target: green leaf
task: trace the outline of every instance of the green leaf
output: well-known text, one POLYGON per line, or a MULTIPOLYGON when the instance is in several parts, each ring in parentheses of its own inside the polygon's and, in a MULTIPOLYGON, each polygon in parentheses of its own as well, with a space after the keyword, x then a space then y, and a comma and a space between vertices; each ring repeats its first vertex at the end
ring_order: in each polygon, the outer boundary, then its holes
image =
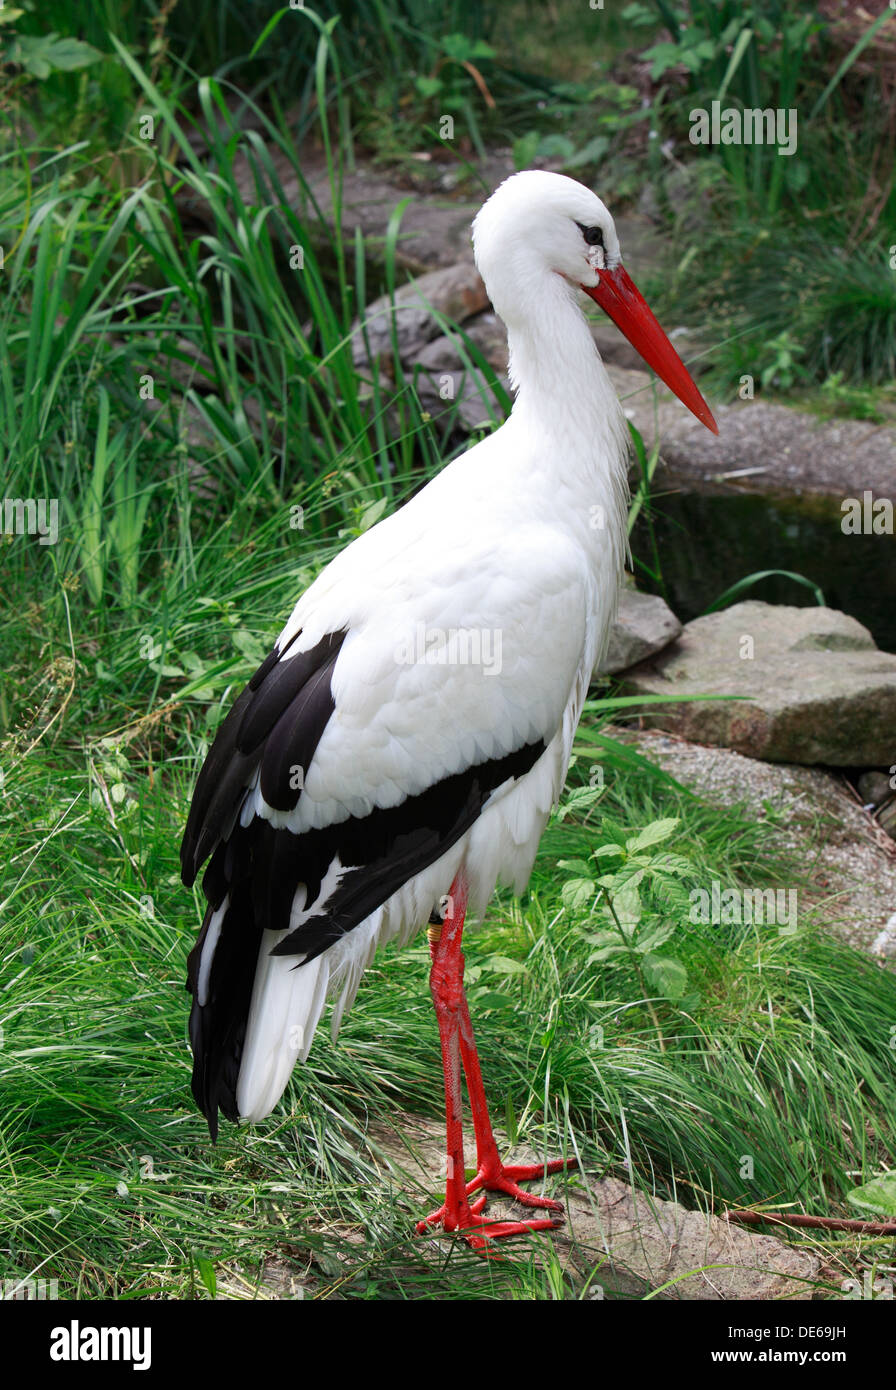
POLYGON ((575 789, 559 809, 555 818, 561 822, 568 815, 591 807, 604 793, 605 787, 581 787, 575 789))
POLYGON ((648 6, 639 2, 639 0, 633 0, 622 12, 621 17, 634 25, 644 27, 656 25, 656 16, 654 11, 648 6))
POLYGON ((564 163, 569 163, 575 155, 575 144, 569 137, 558 133, 545 136, 542 140, 539 147, 539 155, 546 158, 557 159, 564 163))
POLYGON ((388 505, 388 497, 382 497, 366 507, 362 513, 360 521, 360 528, 362 532, 367 530, 371 527, 378 521, 385 511, 388 505))
MULTIPOLYGON (((799 573, 775 569, 755 572, 739 580, 725 591, 704 610, 704 615, 717 610, 732 602, 753 585, 769 576, 781 576, 792 580, 813 591, 817 603, 821 606, 826 606, 823 592, 817 584, 799 573)), ((772 370, 777 370, 777 363, 772 370)))
POLYGON ((636 836, 626 841, 626 849, 629 854, 635 853, 651 845, 659 842, 669 837, 673 832, 679 823, 679 818, 665 818, 653 822, 647 826, 636 836))
POLYGON ((208 1258, 193 1251, 193 1258, 200 1278, 211 1298, 216 1298, 216 1277, 214 1265, 208 1258))
POLYGON ((42 81, 54 71, 72 71, 89 65, 101 59, 104 55, 88 44, 73 38, 61 37, 55 32, 40 36, 18 35, 7 51, 4 61, 22 66, 35 78, 42 81))
POLYGON ((843 77, 864 49, 872 40, 878 31, 892 16, 892 8, 886 8, 878 15, 842 61, 814 105, 808 117, 810 125, 843 77))
POLYGON ((637 884, 628 882, 611 895, 613 914, 625 934, 628 938, 640 919, 642 910, 637 884))
POLYGON ((809 166, 798 159, 788 158, 784 171, 784 179, 791 192, 799 194, 809 181, 810 172, 809 166))
POLYGON ((588 958, 588 964, 596 964, 603 963, 615 956, 627 954, 626 947, 617 941, 616 945, 608 945, 592 952, 588 958))
POLYGON ((499 991, 481 990, 475 990, 471 996, 480 1010, 511 1008, 515 1007, 515 1001, 508 995, 499 991))
POLYGON ((584 939, 591 944, 601 948, 610 944, 619 945, 619 934, 617 929, 606 929, 592 933, 584 933, 584 939))
POLYGON ((652 60, 651 79, 656 82, 669 68, 677 66, 683 59, 678 45, 666 42, 653 45, 639 55, 642 60, 652 60))
POLYGON ((260 664, 266 654, 263 644, 251 633, 247 629, 239 627, 232 634, 232 641, 237 650, 249 661, 256 664, 260 664))
POLYGON ((650 863, 651 874, 660 875, 685 876, 694 872, 694 864, 684 856, 671 853, 662 853, 651 858, 650 863))
POLYGON ((651 952, 657 949, 674 934, 675 924, 667 922, 659 922, 640 932, 636 950, 643 953, 651 952))
POLYGON ((441 40, 441 47, 446 54, 458 62, 468 61, 474 58, 487 59, 495 57, 495 50, 483 40, 473 40, 463 33, 453 32, 444 36, 441 40))
POLYGON ((687 986, 687 969, 680 961, 673 957, 655 955, 649 952, 643 956, 642 965, 645 977, 652 988, 656 990, 658 995, 676 1001, 683 997, 687 986))
POLYGON ((443 85, 440 79, 427 76, 418 76, 415 83, 416 88, 420 95, 427 99, 431 98, 437 95, 441 92, 443 85))
POLYGON ((565 906, 572 912, 577 912, 583 909, 591 900, 595 892, 595 885, 592 879, 578 878, 569 881, 561 887, 561 898, 565 906))
POLYGON ((606 844, 599 847, 593 852, 593 856, 596 858, 614 855, 617 856, 622 856, 625 852, 621 846, 614 844, 606 844))
POLYGON ((485 964, 493 970, 499 973, 509 975, 526 974, 526 966, 518 961, 499 955, 493 955, 486 958, 485 964))
POLYGON ((586 860, 578 859, 564 860, 558 860, 558 867, 567 871, 574 872, 581 877, 587 877, 591 871, 591 866, 586 860))
POLYGON ((516 1115, 511 1095, 509 1093, 505 1098, 505 1128, 510 1145, 513 1146, 517 1143, 518 1127, 516 1115))
POLYGON ((610 140, 606 135, 597 134, 573 155, 565 161, 567 168, 578 168, 586 164, 597 164, 610 147, 610 140))
POLYGON ((517 139, 513 145, 513 155, 515 170, 521 171, 529 168, 536 158, 541 138, 538 131, 529 131, 517 139))
POLYGON ((896 1171, 889 1171, 881 1176, 847 1192, 847 1200, 855 1206, 891 1217, 896 1217, 896 1171))
MULTIPOLYGON (((748 26, 741 31, 734 46, 724 77, 715 98, 721 102, 751 40, 753 32, 748 26)), ((733 34, 731 30, 739 24, 740 20, 732 20, 722 37, 723 44, 727 45, 733 41, 733 34)))

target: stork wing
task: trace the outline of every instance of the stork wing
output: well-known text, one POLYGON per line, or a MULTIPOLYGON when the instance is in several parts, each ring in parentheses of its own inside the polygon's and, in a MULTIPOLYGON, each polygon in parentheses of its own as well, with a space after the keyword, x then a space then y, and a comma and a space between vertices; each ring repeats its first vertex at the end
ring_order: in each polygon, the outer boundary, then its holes
POLYGON ((344 584, 332 585, 323 596, 309 589, 276 646, 224 720, 200 774, 181 850, 183 880, 190 885, 208 854, 212 856, 202 887, 215 907, 235 882, 250 879, 256 924, 275 930, 294 928, 275 950, 309 960, 361 921, 409 878, 436 860, 469 828, 491 796, 529 771, 561 727, 582 660, 586 626, 582 572, 575 558, 532 553, 533 541, 517 536, 487 555, 474 556, 465 576, 436 585, 433 572, 398 592, 388 573, 371 577, 363 602, 344 603, 344 584), (298 911, 295 892, 304 883, 306 893, 298 911))

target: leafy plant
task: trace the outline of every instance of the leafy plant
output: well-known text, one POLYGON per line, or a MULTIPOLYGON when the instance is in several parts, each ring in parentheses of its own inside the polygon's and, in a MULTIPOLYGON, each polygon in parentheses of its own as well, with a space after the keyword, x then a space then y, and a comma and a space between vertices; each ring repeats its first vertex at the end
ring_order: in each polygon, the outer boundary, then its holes
POLYGON ((653 849, 673 835, 679 823, 677 817, 655 820, 621 844, 610 842, 596 847, 591 857, 604 871, 594 877, 594 866, 583 860, 561 861, 558 867, 578 875, 564 883, 561 895, 564 903, 572 912, 581 913, 589 901, 595 899, 590 916, 607 921, 607 926, 595 932, 586 932, 586 939, 594 948, 587 963, 616 966, 626 961, 633 966, 646 993, 682 1004, 687 988, 687 969, 678 957, 660 950, 676 932, 675 914, 687 901, 680 882, 693 873, 693 866, 687 857, 653 849), (646 890, 658 908, 651 909, 641 894, 646 890))
MULTIPOLYGON (((55 72, 73 72, 101 61, 104 55, 91 45, 73 37, 63 36, 54 31, 38 35, 16 32, 4 47, 0 47, 0 64, 21 69, 28 77, 43 81, 55 72)), ((24 10, 4 7, 0 9, 0 25, 12 25, 24 14, 24 10)))
POLYGON ((826 606, 823 592, 819 586, 805 576, 795 572, 777 569, 754 572, 740 579, 721 594, 706 607, 705 613, 715 612, 732 604, 739 599, 755 585, 772 576, 782 577, 792 581, 811 591, 818 606, 826 606))
POLYGON ((470 97, 469 85, 470 79, 489 105, 495 105, 478 64, 495 58, 495 50, 482 39, 471 39, 460 33, 448 33, 435 41, 440 51, 430 75, 417 75, 415 82, 416 89, 425 100, 437 98, 447 111, 464 108, 470 97), (467 80, 460 80, 459 68, 467 80))
MULTIPOLYGON (((822 15, 785 0, 720 0, 688 0, 687 4, 656 0, 649 6, 638 2, 628 6, 622 14, 636 26, 661 21, 669 35, 652 44, 640 56, 650 62, 653 81, 660 81, 679 69, 686 75, 686 94, 666 96, 665 108, 683 133, 696 105, 706 109, 713 100, 749 110, 799 111, 800 137, 796 151, 782 158, 775 147, 761 142, 722 144, 705 156, 721 163, 742 210, 760 208, 769 217, 787 201, 796 212, 810 182, 825 183, 833 148, 842 154, 843 117, 837 121, 835 138, 825 153, 829 135, 819 118, 870 41, 893 16, 885 10, 872 21, 831 77, 824 42, 827 21, 822 15)), ((890 140, 878 116, 878 139, 890 140)), ((886 176, 892 190, 893 171, 886 176)))
POLYGON ((763 390, 774 386, 786 391, 792 387, 797 380, 806 376, 806 370, 797 363, 796 358, 805 354, 805 349, 793 339, 791 333, 786 330, 764 344, 762 360, 766 363, 761 367, 760 379, 763 390))

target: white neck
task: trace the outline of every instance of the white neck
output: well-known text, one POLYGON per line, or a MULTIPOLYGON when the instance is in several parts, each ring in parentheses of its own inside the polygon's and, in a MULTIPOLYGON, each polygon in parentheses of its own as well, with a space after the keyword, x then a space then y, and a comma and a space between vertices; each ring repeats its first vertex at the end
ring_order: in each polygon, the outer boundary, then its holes
POLYGON ((596 348, 572 286, 558 274, 552 273, 528 280, 529 293, 513 299, 506 316, 510 354, 510 378, 516 394, 511 421, 535 445, 540 468, 546 469, 552 489, 567 502, 566 511, 581 519, 590 546, 611 544, 614 564, 621 570, 626 549, 628 492, 627 475, 629 436, 621 406, 596 348))

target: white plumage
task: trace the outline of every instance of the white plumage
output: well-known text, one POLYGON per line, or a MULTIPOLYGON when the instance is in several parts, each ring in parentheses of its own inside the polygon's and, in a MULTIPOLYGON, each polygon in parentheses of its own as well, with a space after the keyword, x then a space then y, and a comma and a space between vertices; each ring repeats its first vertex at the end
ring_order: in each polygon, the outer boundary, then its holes
MULTIPOLYGON (((194 1089, 203 1109, 259 1120, 277 1104, 296 1060, 306 1058, 327 997, 334 996, 333 1037, 376 949, 389 940, 405 941, 424 925, 462 867, 469 883, 471 912, 481 915, 498 881, 523 891, 551 808, 560 795, 585 694, 614 617, 626 545, 627 431, 621 410, 579 307, 580 294, 620 264, 619 244, 610 213, 588 189, 556 174, 526 173, 507 180, 474 221, 475 257, 492 301, 508 327, 515 406, 505 425, 450 465, 403 508, 351 543, 302 595, 276 644, 276 666, 306 660, 314 669, 285 706, 265 695, 278 719, 256 748, 245 732, 254 707, 222 728, 197 792, 185 842, 185 875, 214 847, 217 856, 205 929, 192 958, 194 1089), (259 875, 294 862, 297 882, 275 929, 254 905, 259 875), (286 776, 280 764, 296 738, 313 749, 294 802, 272 806, 261 783, 286 776), (396 819, 418 805, 433 834, 422 838, 396 819), (255 932, 248 960, 235 943, 251 914, 255 932), (239 758, 242 775, 215 804, 215 783, 227 779, 239 758), (248 1010, 233 972, 255 973, 248 1010), (301 863, 305 853, 323 856, 309 887, 301 863), (389 892, 353 922, 375 884, 389 892), (270 955, 271 947, 289 938, 291 954, 270 955), (602 245, 589 245, 582 234, 600 228, 602 245), (357 864, 377 835, 385 845, 357 864), (472 806, 476 816, 448 844, 472 806), (221 1012, 244 1017, 222 1023, 221 1012)), ((266 674, 254 699, 275 684, 266 674)))

